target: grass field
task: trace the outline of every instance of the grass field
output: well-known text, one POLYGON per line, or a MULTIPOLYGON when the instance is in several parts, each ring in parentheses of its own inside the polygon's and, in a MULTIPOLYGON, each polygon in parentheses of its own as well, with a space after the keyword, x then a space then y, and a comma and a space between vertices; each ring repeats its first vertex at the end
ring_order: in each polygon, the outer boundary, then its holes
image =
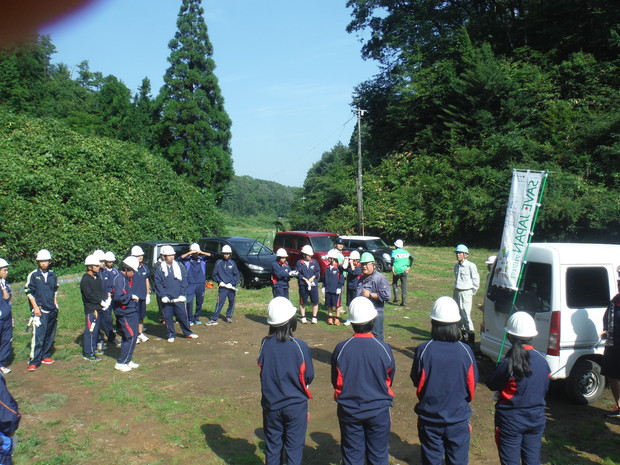
MULTIPOLYGON (((179 339, 173 344, 166 344, 154 302, 148 309, 149 342, 137 346, 135 358, 142 366, 128 374, 113 371, 115 351, 106 352, 103 362, 92 364, 81 359, 81 334, 83 330, 83 314, 77 276, 64 276, 59 295, 60 314, 54 365, 42 367, 34 373, 26 373, 30 338, 25 328, 29 313, 23 293, 17 292, 13 307, 15 326, 13 373, 7 375, 7 385, 18 401, 23 416, 15 458, 15 464, 70 465, 120 463, 132 465, 197 464, 264 464, 258 373, 255 362, 260 339, 266 334, 265 309, 271 297, 270 288, 239 291, 234 324, 211 327, 194 327, 200 338, 193 341, 179 339)), ((415 395, 408 377, 413 349, 430 335, 429 310, 438 296, 451 294, 453 255, 452 248, 408 247, 416 259, 410 279, 407 307, 389 306, 386 310, 386 339, 393 348, 397 362, 396 394, 390 443, 391 464, 420 463, 414 413, 415 395)), ((620 463, 618 444, 620 425, 603 421, 601 412, 610 406, 608 393, 594 406, 575 406, 567 403, 561 393, 552 393, 543 451, 544 464, 583 465, 620 463)), ((325 313, 321 308, 319 325, 300 325, 297 335, 308 342, 312 350, 317 376, 312 386, 311 416, 304 463, 322 465, 339 463, 339 435, 329 379, 329 356, 336 343, 350 335, 350 329, 324 325, 325 313)), ((497 463, 493 434, 493 405, 490 391, 479 385, 472 420, 474 430, 470 451, 470 464, 497 463)), ((478 266, 483 282, 486 277, 485 259, 492 251, 475 249, 470 257, 478 266)), ((482 292, 475 296, 474 323, 480 325, 482 292)), ((215 294, 207 294, 204 310, 211 314, 215 294)), ((246 234, 241 230, 232 230, 230 234, 246 234)))

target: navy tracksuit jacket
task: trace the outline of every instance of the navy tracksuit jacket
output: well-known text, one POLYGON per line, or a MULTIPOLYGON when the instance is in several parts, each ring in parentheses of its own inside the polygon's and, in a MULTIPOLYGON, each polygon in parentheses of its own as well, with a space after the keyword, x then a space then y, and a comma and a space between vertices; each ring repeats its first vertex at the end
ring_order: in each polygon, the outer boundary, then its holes
MULTIPOLYGON (((213 272, 213 280, 218 283, 228 283, 235 287, 238 285, 239 273, 236 263, 230 258, 226 260, 221 259, 216 262, 213 272)), ((218 299, 216 305, 215 311, 211 318, 212 320, 217 321, 218 317, 227 299, 229 303, 226 313, 226 318, 232 318, 236 299, 236 293, 234 290, 223 287, 218 287, 218 299)))
POLYGON ((34 297, 36 304, 41 308, 40 327, 33 327, 33 337, 34 343, 31 348, 29 365, 40 365, 43 358, 50 358, 56 332, 57 324, 58 310, 55 305, 54 300, 58 287, 58 281, 57 276, 53 271, 49 270, 44 274, 40 268, 30 273, 26 282, 26 294, 29 298, 34 297))
POLYGON ((390 411, 394 395, 391 388, 395 373, 395 361, 390 347, 382 341, 378 340, 371 333, 355 334, 349 339, 338 344, 331 357, 331 372, 332 384, 335 390, 334 397, 339 406, 337 410, 341 432, 341 447, 344 465, 357 465, 366 462, 375 465, 388 465, 388 443, 391 424, 390 411))
POLYGON ((120 354, 117 360, 118 364, 127 364, 132 358, 134 350, 137 342, 139 318, 138 313, 138 302, 131 297, 135 295, 133 291, 133 279, 129 279, 120 271, 113 281, 112 290, 112 304, 117 322, 117 327, 120 329, 122 337, 120 354))
POLYGON ((98 275, 91 276, 89 273, 85 273, 82 277, 80 284, 81 295, 84 307, 85 317, 84 342, 83 354, 86 358, 94 356, 98 340, 100 323, 101 301, 106 300, 107 296, 102 286, 98 275), (94 313, 96 310, 99 316, 95 318, 94 313))
POLYGON ((0 463, 4 465, 12 465, 12 455, 14 444, 14 434, 18 428, 21 417, 18 410, 18 404, 7 389, 4 377, 0 375, 0 463))
POLYGON ((290 272, 292 271, 289 265, 286 261, 282 264, 277 260, 273 262, 272 267, 271 277, 272 285, 273 297, 283 296, 284 297, 289 298, 289 290, 290 272))
POLYGON ((261 369, 260 373, 262 397, 261 402, 263 409, 263 427, 266 445, 265 450, 266 465, 280 465, 283 448, 286 452, 288 465, 301 465, 308 419, 308 399, 312 398, 308 388, 314 377, 314 370, 310 350, 305 342, 294 337, 282 342, 278 341, 276 336, 272 335, 263 339, 257 363, 261 369))
POLYGON ((490 390, 498 391, 499 397, 495 407, 496 411, 495 418, 496 436, 501 464, 520 464, 523 459, 523 465, 540 464, 540 456, 541 442, 545 424, 545 397, 548 389, 551 372, 545 357, 531 346, 525 344, 523 348, 529 352, 532 375, 517 381, 508 370, 508 363, 506 359, 502 360, 493 373, 487 378, 486 383, 490 390))
POLYGON ((3 298, 3 294, 0 290, 0 367, 6 366, 9 357, 11 353, 13 334, 13 327, 12 306, 11 301, 12 295, 12 291, 9 283, 5 281, 4 283, 5 289, 9 296, 6 300, 3 298))

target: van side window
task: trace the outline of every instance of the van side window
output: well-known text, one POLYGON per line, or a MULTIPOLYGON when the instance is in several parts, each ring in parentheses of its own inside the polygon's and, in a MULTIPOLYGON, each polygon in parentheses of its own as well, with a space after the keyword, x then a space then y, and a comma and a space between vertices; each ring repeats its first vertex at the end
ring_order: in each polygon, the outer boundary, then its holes
MULTIPOLYGON (((528 262, 525 266, 520 286, 515 302, 515 311, 520 310, 532 313, 547 312, 551 310, 551 265, 546 263, 528 262)), ((497 312, 506 313, 511 313, 514 296, 514 291, 494 286, 489 286, 488 298, 495 303, 495 308, 497 312)))
POLYGON ((610 286, 609 285, 608 270, 604 267, 572 267, 567 269, 566 276, 567 302, 568 308, 579 308, 606 307, 611 297, 609 293, 610 286))

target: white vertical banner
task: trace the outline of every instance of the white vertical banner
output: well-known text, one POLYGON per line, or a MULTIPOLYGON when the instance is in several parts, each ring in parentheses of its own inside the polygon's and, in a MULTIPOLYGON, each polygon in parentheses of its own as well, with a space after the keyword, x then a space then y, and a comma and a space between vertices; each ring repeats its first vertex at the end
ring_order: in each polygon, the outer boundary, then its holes
POLYGON ((514 290, 518 290, 518 281, 529 242, 536 210, 539 206, 539 193, 546 173, 545 171, 513 170, 512 182, 506 215, 500 250, 498 254, 492 284, 498 286, 514 290))

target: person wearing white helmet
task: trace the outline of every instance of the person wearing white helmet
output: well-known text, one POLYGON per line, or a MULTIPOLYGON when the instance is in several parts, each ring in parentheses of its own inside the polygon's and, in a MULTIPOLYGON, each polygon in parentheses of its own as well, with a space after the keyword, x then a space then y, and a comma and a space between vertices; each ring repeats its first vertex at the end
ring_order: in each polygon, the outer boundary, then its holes
POLYGON ((289 299, 289 282, 291 277, 297 276, 297 272, 291 269, 287 261, 288 254, 284 248, 279 248, 276 252, 276 259, 272 265, 271 282, 272 280, 272 291, 273 297, 277 297, 281 296, 289 299))
POLYGON ((18 404, 8 390, 4 376, 0 376, 0 415, 2 419, 0 423, 0 444, 2 444, 0 451, 0 463, 9 465, 13 464, 12 457, 15 446, 16 438, 15 432, 18 428, 21 417, 18 408, 18 404))
POLYGON ((302 259, 297 262, 296 267, 299 289, 299 306, 302 324, 306 324, 307 320, 305 316, 306 306, 309 299, 312 304, 312 324, 317 324, 317 318, 319 303, 318 283, 320 278, 321 271, 319 263, 311 257, 314 255, 313 248, 309 245, 304 245, 301 250, 302 255, 302 259))
POLYGON ((514 313, 509 319, 506 327, 507 337, 512 346, 504 358, 486 380, 487 387, 494 391, 498 391, 496 396, 495 415, 496 440, 501 465, 531 465, 540 464, 541 443, 546 421, 545 412, 545 398, 549 385, 551 371, 544 355, 532 348, 531 341, 537 334, 536 323, 528 313, 520 311, 514 313))
POLYGON ((262 341, 257 363, 260 368, 261 392, 261 405, 263 409, 263 430, 265 437, 265 465, 280 465, 283 451, 286 455, 286 464, 291 465, 301 465, 308 421, 308 399, 313 399, 308 387, 314 379, 314 370, 311 353, 307 344, 302 340, 293 337, 297 324, 295 307, 286 297, 278 296, 271 300, 268 306, 268 315, 269 333, 262 341))
POLYGON ((117 325, 121 338, 121 349, 114 368, 119 371, 124 372, 128 372, 140 366, 132 360, 137 341, 139 320, 137 303, 139 299, 137 295, 133 292, 133 277, 139 266, 139 262, 137 258, 132 256, 127 256, 122 262, 120 270, 113 283, 112 307, 116 317, 117 325))
POLYGON ((331 249, 327 255, 329 262, 328 266, 324 269, 323 290, 325 297, 325 306, 327 307, 328 315, 327 321, 328 325, 340 325, 341 297, 345 279, 343 267, 338 264, 339 256, 336 249, 331 249), (332 316, 335 310, 336 316, 332 316))
POLYGON ((211 253, 202 251, 198 243, 192 243, 190 247, 189 251, 181 255, 180 259, 181 263, 185 265, 187 272, 188 287, 186 293, 187 300, 186 304, 186 308, 190 325, 201 324, 200 315, 203 306, 206 282, 206 263, 208 258, 212 257, 211 253), (194 311, 194 300, 196 304, 194 311))
MULTIPOLYGON (((103 254, 104 265, 100 272, 105 284, 107 294, 111 301, 113 293, 113 284, 116 278, 119 274, 119 270, 114 265, 116 258, 113 252, 109 251, 103 254)), ((117 337, 115 326, 113 319, 113 313, 111 307, 101 312, 100 319, 100 327, 104 335, 102 342, 114 345, 119 348, 121 344, 117 337)))
POLYGON ((607 377, 608 382, 612 394, 614 405, 610 411, 605 415, 610 418, 620 418, 620 265, 617 269, 617 288, 619 293, 614 296, 610 301, 603 317, 603 331, 600 338, 605 340, 605 347, 603 357, 601 374, 607 377))
POLYGON ((469 422, 472 412, 470 404, 474 398, 476 384, 478 380, 478 371, 473 352, 470 347, 462 342, 459 326, 461 318, 457 303, 451 298, 446 296, 436 299, 431 312, 431 338, 416 348, 410 376, 416 389, 419 401, 414 410, 418 416, 418 434, 421 446, 422 463, 437 465, 441 465, 445 457, 445 463, 467 464, 470 439, 470 429, 469 422))
POLYGON ((151 291, 149 278, 150 274, 150 269, 144 262, 144 251, 140 246, 136 245, 131 248, 130 255, 138 259, 139 266, 133 277, 133 290, 139 299, 137 304, 138 306, 139 321, 137 343, 145 342, 150 339, 144 334, 144 320, 146 317, 146 312, 147 306, 150 302, 150 295, 151 291))
POLYGON ((34 371, 42 364, 51 364, 55 362, 51 357, 57 327, 58 309, 57 295, 58 287, 58 277, 50 268, 52 257, 48 250, 42 249, 37 254, 36 259, 38 268, 29 274, 25 286, 25 292, 29 302, 32 314, 31 323, 33 332, 28 371, 34 371))
MULTIPOLYGON (((358 250, 353 250, 343 263, 343 267, 346 271, 346 306, 349 307, 352 301, 357 295, 360 279, 363 273, 360 263, 360 254, 358 250)), ((348 326, 350 323, 348 319, 343 324, 348 326)))
POLYGON ((455 279, 453 297, 458 304, 461 315, 461 328, 464 337, 472 349, 475 350, 475 336, 474 325, 471 316, 471 312, 473 297, 480 286, 480 277, 476 266, 474 263, 467 260, 469 253, 468 247, 460 243, 455 249, 457 262, 454 266, 454 273, 455 279))
POLYGON ((157 295, 161 300, 164 319, 167 330, 167 341, 171 343, 175 341, 177 334, 174 323, 174 317, 178 322, 183 335, 188 338, 198 338, 197 334, 193 333, 190 327, 186 307, 187 272, 185 266, 181 266, 175 259, 175 252, 172 246, 166 245, 161 248, 161 253, 163 260, 161 264, 156 270, 154 276, 154 281, 155 291, 157 295))
POLYGON ((10 356, 12 351, 13 329, 12 304, 11 302, 12 296, 12 290, 7 280, 9 263, 0 257, 0 370, 3 374, 7 374, 12 371, 7 365, 10 356))
POLYGON ((393 267, 392 271, 393 275, 392 283, 393 295, 393 302, 398 303, 398 288, 400 282, 401 294, 401 306, 406 306, 407 284, 407 278, 413 263, 413 257, 404 247, 403 240, 399 239, 394 242, 395 248, 391 253, 393 267))
POLYGON ((93 252, 92 256, 96 258, 100 263, 99 270, 97 273, 98 280, 100 283, 105 296, 104 300, 101 304, 101 310, 98 314, 98 326, 99 330, 97 334, 98 339, 97 346, 97 351, 100 353, 107 348, 107 344, 108 342, 116 344, 116 334, 113 326, 111 312, 112 314, 111 303, 111 290, 108 286, 107 275, 105 271, 105 251, 98 249, 93 252))
POLYGON ((214 313, 206 324, 211 326, 218 324, 218 320, 222 309, 228 299, 228 305, 225 318, 226 323, 232 323, 232 319, 236 300, 237 285, 239 280, 239 271, 237 265, 231 257, 232 253, 232 248, 228 245, 224 245, 221 251, 223 258, 217 261, 214 267, 213 274, 213 280, 219 284, 218 291, 218 297, 214 313))
POLYGON ((86 272, 82 277, 80 283, 80 288, 82 300, 84 306, 85 320, 83 358, 88 361, 97 362, 102 360, 97 356, 97 346, 99 333, 100 319, 100 313, 102 309, 102 303, 106 301, 106 296, 102 286, 99 274, 101 263, 97 257, 93 255, 88 255, 85 260, 86 272))
POLYGON ((375 259, 371 252, 364 252, 361 257, 362 275, 358 284, 358 296, 362 296, 370 299, 378 313, 373 329, 373 333, 375 337, 382 341, 384 340, 384 311, 385 303, 389 301, 391 297, 391 293, 389 283, 383 274, 377 271, 375 259))
POLYGON ((389 345, 373 336, 373 326, 378 313, 373 303, 365 297, 357 297, 351 302, 349 318, 355 333, 352 337, 339 343, 334 350, 331 357, 331 381, 334 388, 334 397, 338 405, 337 412, 341 434, 341 449, 344 465, 355 465, 367 463, 387 465, 389 453, 388 444, 391 425, 390 411, 393 403, 394 394, 391 388, 395 377, 395 360, 389 345))

